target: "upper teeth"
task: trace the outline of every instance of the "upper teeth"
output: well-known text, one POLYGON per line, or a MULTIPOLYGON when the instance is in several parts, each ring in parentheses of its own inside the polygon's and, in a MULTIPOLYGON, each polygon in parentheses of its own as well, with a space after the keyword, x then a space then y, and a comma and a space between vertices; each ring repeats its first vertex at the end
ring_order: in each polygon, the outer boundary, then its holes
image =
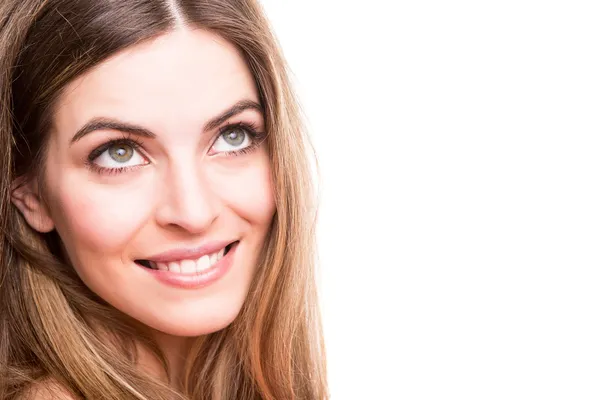
POLYGON ((175 261, 167 263, 149 261, 152 268, 160 270, 174 272, 191 274, 198 273, 211 267, 219 261, 223 256, 225 249, 225 247, 219 251, 208 255, 206 255, 194 260, 187 260, 175 261))

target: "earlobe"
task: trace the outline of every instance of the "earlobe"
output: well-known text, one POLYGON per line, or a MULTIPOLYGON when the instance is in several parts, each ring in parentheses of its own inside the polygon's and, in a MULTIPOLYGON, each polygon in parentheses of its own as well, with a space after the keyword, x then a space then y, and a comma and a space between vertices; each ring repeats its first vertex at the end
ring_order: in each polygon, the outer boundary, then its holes
POLYGON ((17 207, 28 223, 32 228, 39 232, 46 233, 54 230, 54 224, 46 206, 43 202, 37 190, 37 186, 34 181, 30 181, 16 180, 13 185, 11 195, 11 202, 17 207))

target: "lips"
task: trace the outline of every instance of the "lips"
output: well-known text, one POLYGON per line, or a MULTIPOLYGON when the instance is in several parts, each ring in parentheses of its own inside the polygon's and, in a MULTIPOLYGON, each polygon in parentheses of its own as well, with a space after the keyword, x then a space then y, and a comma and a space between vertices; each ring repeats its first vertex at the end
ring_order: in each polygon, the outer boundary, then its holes
MULTIPOLYGON (((140 266, 139 270, 144 274, 171 289, 198 290, 213 284, 221 279, 233 268, 240 241, 237 241, 223 246, 223 256, 213 266, 199 272, 186 272, 186 260, 180 260, 172 261, 167 264, 168 270, 153 269, 146 267, 140 266), (171 270, 171 263, 180 263, 179 270, 176 266, 171 270), (225 254, 225 247, 229 250, 225 254), (182 266, 184 270, 181 271, 182 266)), ((200 252, 196 251, 191 252, 187 250, 183 251, 188 257, 191 254, 202 254, 202 258, 208 255, 205 250, 211 246, 203 246, 200 252)), ((155 262, 159 268, 164 262, 157 262, 154 260, 137 260, 143 263, 149 263, 151 266, 151 261, 155 262)), ((178 253, 171 252, 163 254, 168 254, 171 261, 172 255, 178 253)), ((181 255, 181 250, 176 251, 181 255)), ((162 260, 166 260, 163 256, 162 260)))
POLYGON ((240 241, 236 241, 225 244, 222 242, 214 242, 195 249, 180 249, 160 254, 147 259, 139 259, 134 261, 139 265, 148 269, 166 271, 184 274, 199 274, 213 267, 220 259, 226 255, 235 244, 240 241))

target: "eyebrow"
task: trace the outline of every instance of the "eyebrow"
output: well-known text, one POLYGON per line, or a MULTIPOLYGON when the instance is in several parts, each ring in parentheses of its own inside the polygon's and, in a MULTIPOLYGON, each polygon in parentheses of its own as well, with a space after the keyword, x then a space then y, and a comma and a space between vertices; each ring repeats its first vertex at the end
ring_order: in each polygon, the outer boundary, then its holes
MULTIPOLYGON (((143 127, 116 119, 104 117, 94 117, 78 130, 71 140, 71 145, 90 133, 99 130, 114 130, 148 138, 155 138, 156 134, 143 127)), ((262 114, 263 110, 262 106, 257 102, 250 100, 240 100, 231 107, 212 119, 205 123, 203 131, 209 131, 214 129, 232 117, 246 110, 251 109, 258 111, 262 114)))

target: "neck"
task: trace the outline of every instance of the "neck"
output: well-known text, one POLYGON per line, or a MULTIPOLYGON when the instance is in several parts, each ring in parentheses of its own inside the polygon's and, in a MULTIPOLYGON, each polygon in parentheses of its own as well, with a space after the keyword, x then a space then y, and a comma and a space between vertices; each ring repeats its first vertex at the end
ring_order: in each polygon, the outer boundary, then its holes
POLYGON ((142 369, 166 383, 169 383, 177 389, 182 389, 184 367, 190 350, 197 337, 181 337, 169 335, 159 332, 155 332, 153 336, 160 349, 165 356, 169 367, 169 375, 167 376, 166 372, 160 362, 147 350, 140 350, 139 364, 142 369))

